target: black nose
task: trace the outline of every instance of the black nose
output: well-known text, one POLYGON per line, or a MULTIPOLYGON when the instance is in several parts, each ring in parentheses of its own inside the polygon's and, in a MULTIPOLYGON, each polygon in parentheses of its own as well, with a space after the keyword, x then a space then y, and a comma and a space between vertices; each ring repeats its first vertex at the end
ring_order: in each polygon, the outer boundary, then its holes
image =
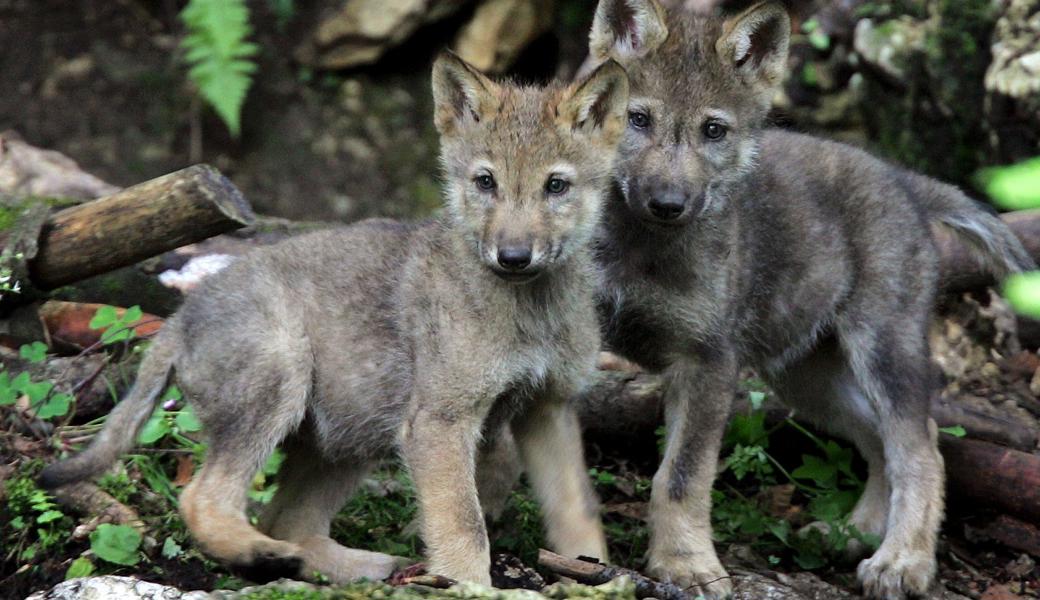
POLYGON ((653 215, 658 218, 664 220, 672 220, 677 218, 683 213, 687 203, 687 196, 683 193, 676 190, 665 189, 663 190, 654 190, 647 206, 653 215))
POLYGON ((497 258, 498 262, 503 268, 514 271, 518 271, 523 269, 530 265, 532 257, 532 249, 528 246, 503 246, 499 248, 497 258))

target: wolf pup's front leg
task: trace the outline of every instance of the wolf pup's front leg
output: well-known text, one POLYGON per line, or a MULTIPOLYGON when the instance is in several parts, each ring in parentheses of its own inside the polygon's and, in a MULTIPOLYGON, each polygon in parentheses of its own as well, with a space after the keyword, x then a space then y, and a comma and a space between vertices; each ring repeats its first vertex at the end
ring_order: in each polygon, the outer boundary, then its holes
POLYGON ((566 403, 566 395, 550 392, 548 398, 535 405, 513 423, 513 429, 521 456, 529 478, 543 511, 547 535, 550 545, 556 552, 569 557, 587 556, 606 561, 608 557, 605 538, 599 516, 599 503, 592 489, 583 455, 580 424, 573 408, 566 403))
MULTIPOLYGON (((475 482, 475 457, 482 420, 475 415, 460 415, 452 411, 421 408, 410 415, 403 428, 401 444, 402 455, 415 483, 423 539, 426 544, 430 572, 458 580, 490 585, 490 558, 488 537, 475 482)), ((427 406, 436 406, 434 402, 424 399, 427 406)))
POLYGON ((712 485, 716 474, 716 463, 737 379, 737 363, 734 353, 726 350, 695 357, 685 357, 674 362, 665 373, 667 388, 665 395, 666 446, 664 458, 653 480, 651 507, 652 534, 648 570, 654 576, 684 587, 696 586, 705 597, 715 599, 727 598, 732 592, 732 585, 714 550, 710 518, 712 485))

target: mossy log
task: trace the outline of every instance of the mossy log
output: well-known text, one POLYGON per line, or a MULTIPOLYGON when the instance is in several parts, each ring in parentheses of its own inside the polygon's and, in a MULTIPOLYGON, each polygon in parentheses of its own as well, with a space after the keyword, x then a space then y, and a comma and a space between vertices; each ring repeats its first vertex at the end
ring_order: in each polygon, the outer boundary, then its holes
POLYGON ((28 263, 30 280, 36 288, 47 290, 131 264, 166 251, 251 224, 254 219, 251 207, 238 189, 215 169, 206 165, 197 165, 127 188, 115 194, 59 211, 49 216, 43 225, 36 254, 28 263))

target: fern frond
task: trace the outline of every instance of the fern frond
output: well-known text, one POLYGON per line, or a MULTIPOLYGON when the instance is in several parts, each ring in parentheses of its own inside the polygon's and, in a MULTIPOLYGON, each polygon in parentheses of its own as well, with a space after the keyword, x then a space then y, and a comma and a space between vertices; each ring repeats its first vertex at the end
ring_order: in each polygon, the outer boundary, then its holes
POLYGON ((241 108, 252 83, 252 75, 258 67, 250 58, 258 52, 258 47, 245 39, 253 32, 249 22, 249 12, 244 0, 191 0, 179 16, 189 31, 180 46, 186 51, 185 60, 191 66, 187 76, 197 87, 202 96, 215 110, 235 137, 239 136, 241 108))

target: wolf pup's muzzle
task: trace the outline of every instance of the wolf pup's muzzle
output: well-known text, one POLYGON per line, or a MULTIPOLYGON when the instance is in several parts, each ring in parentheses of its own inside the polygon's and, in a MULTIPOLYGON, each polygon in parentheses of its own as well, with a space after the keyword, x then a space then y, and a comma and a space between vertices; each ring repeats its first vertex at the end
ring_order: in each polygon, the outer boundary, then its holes
POLYGON ((652 222, 668 225, 683 225, 700 212, 705 203, 705 192, 692 192, 688 188, 655 178, 655 179, 634 181, 631 188, 637 197, 636 200, 644 207, 643 218, 652 222))

